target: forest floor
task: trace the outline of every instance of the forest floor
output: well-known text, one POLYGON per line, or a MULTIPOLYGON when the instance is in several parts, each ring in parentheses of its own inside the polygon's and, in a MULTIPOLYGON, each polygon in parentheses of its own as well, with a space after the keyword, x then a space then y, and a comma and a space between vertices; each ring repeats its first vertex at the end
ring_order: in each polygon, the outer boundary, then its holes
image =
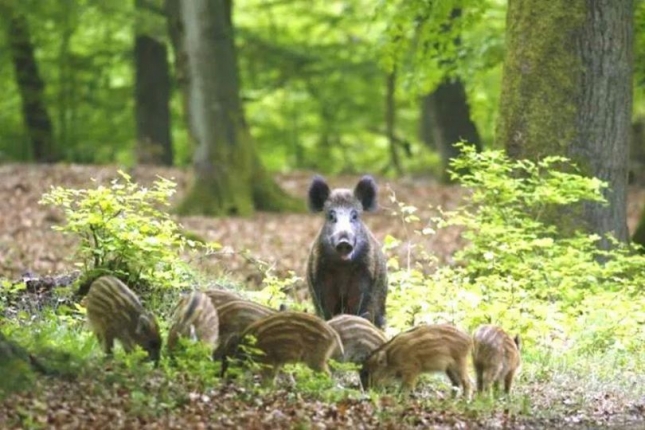
MULTIPOLYGON (((93 188, 100 184, 107 185, 118 176, 116 166, 56 165, 25 165, 9 164, 0 166, 0 276, 15 280, 27 272, 38 275, 59 274, 75 269, 73 252, 76 244, 75 239, 51 229, 63 222, 63 216, 59 209, 39 204, 42 195, 54 186, 78 189, 93 188)), ((185 229, 208 241, 215 241, 226 248, 223 252, 191 262, 202 271, 218 276, 223 274, 252 288, 261 285, 262 273, 253 261, 240 255, 245 250, 254 258, 267 263, 278 276, 285 276, 290 270, 303 277, 308 250, 323 222, 319 214, 311 214, 304 211, 306 194, 313 172, 299 172, 286 175, 277 175, 276 179, 284 189, 303 200, 303 213, 280 214, 270 213, 259 213, 250 218, 231 217, 215 218, 194 216, 177 218, 185 229)), ((379 211, 364 215, 365 222, 381 242, 388 234, 412 246, 418 246, 438 258, 442 262, 450 262, 451 254, 464 244, 456 230, 441 231, 433 236, 421 236, 413 232, 424 227, 429 218, 437 213, 436 208, 455 209, 465 192, 459 186, 446 186, 429 179, 407 179, 395 180, 376 178, 379 186, 379 211), (421 221, 414 225, 403 222, 398 208, 400 203, 414 206, 421 221)), ((175 181, 177 193, 170 199, 173 203, 179 201, 186 190, 189 177, 185 170, 175 168, 139 167, 128 172, 134 181, 143 185, 150 185, 159 176, 175 181)), ((633 233, 645 202, 645 187, 630 187, 628 201, 628 227, 633 233)), ((353 188, 359 176, 339 176, 328 179, 331 186, 353 188)), ((413 253, 408 256, 403 245, 400 249, 402 261, 416 262, 418 256, 413 253)))
MULTIPOLYGON (((442 393, 422 394, 407 401, 385 395, 376 401, 362 394, 326 401, 311 395, 282 388, 266 393, 260 398, 233 384, 221 384, 205 392, 190 392, 183 401, 173 406, 153 405, 154 413, 139 414, 142 400, 137 401, 130 390, 132 384, 102 376, 84 375, 73 381, 44 378, 26 393, 14 394, 0 403, 0 428, 304 428, 592 428, 610 426, 629 428, 644 427, 645 397, 633 384, 645 384, 642 374, 628 380, 631 388, 623 390, 620 382, 591 387, 576 384, 576 373, 553 374, 549 384, 541 385, 533 381, 518 385, 520 405, 505 404, 482 411, 478 403, 453 407, 454 400, 440 398, 442 393)), ((17 280, 26 273, 39 276, 67 274, 76 269, 73 258, 75 240, 51 229, 64 220, 59 210, 39 204, 40 197, 53 186, 77 188, 94 188, 91 178, 104 185, 117 176, 115 166, 44 165, 0 165, 0 279, 17 280)), ((321 216, 304 212, 297 214, 260 213, 251 218, 232 218, 183 217, 178 219, 185 229, 209 241, 215 241, 224 246, 224 252, 192 261, 193 265, 215 279, 223 275, 252 289, 260 287, 264 273, 253 260, 242 256, 242 250, 268 264, 277 276, 287 276, 290 271, 303 278, 308 249, 322 223, 321 216)), ((380 211, 365 216, 365 221, 380 241, 389 235, 423 249, 449 264, 452 253, 463 244, 458 231, 452 230, 432 236, 422 236, 414 234, 435 211, 437 206, 447 209, 456 207, 464 193, 460 187, 441 185, 432 180, 412 179, 393 180, 378 178, 380 211), (397 202, 417 207, 420 221, 416 226, 402 221, 397 202)), ((137 183, 151 184, 158 175, 176 181, 178 191, 173 200, 181 199, 189 179, 183 169, 155 168, 136 168, 129 172, 137 183)), ((304 201, 312 172, 300 172, 276 177, 284 188, 304 201)), ((645 189, 631 187, 628 201, 628 226, 633 231, 645 202, 645 189)), ((148 394, 167 388, 153 371, 144 389, 148 394)), ((359 176, 330 177, 331 186, 353 187, 359 176)), ((412 263, 419 257, 400 246, 402 260, 412 263)), ((302 282, 294 293, 300 300, 307 300, 302 282)))

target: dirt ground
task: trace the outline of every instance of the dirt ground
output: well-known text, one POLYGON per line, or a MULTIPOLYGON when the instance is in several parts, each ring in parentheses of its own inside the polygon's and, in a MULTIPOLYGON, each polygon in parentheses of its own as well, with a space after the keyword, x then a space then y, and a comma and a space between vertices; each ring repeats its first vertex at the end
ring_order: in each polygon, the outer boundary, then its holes
MULTIPOLYGON (((58 209, 37 204, 42 195, 53 186, 73 188, 92 188, 99 184, 107 184, 117 176, 117 166, 61 165, 30 165, 9 164, 0 166, 0 277, 15 279, 28 271, 39 276, 64 273, 74 268, 73 253, 75 240, 51 229, 53 225, 62 224, 64 218, 58 209)), ((251 218, 231 217, 225 218, 193 217, 178 217, 177 221, 188 230, 209 241, 215 241, 235 252, 248 251, 252 256, 269 264, 280 277, 291 271, 303 276, 308 249, 323 221, 319 214, 303 213, 293 214, 258 213, 251 218)), ((435 212, 430 206, 451 209, 457 205, 464 192, 460 187, 442 185, 433 180, 421 179, 406 179, 394 180, 377 177, 380 209, 375 213, 365 214, 364 221, 381 242, 389 235, 434 255, 444 262, 449 262, 451 254, 462 245, 458 231, 446 231, 434 236, 421 236, 413 232, 421 228, 435 212), (421 221, 413 225, 404 223, 396 210, 399 205, 391 200, 394 196, 396 201, 417 207, 421 221)), ((225 271, 230 277, 257 285, 261 279, 261 274, 253 263, 235 253, 200 258, 192 263, 207 272, 225 271)), ((135 181, 143 185, 151 184, 158 175, 177 182, 177 191, 172 202, 180 200, 190 179, 187 171, 175 168, 141 167, 129 171, 135 181)), ((298 172, 275 177, 285 190, 305 201, 306 192, 313 172, 298 172)), ((645 203, 645 189, 630 188, 628 203, 628 224, 631 231, 635 228, 641 210, 645 203)), ((353 188, 359 176, 346 176, 329 178, 331 186, 353 188)), ((403 262, 417 260, 416 252, 407 253, 404 245, 398 249, 403 262)))

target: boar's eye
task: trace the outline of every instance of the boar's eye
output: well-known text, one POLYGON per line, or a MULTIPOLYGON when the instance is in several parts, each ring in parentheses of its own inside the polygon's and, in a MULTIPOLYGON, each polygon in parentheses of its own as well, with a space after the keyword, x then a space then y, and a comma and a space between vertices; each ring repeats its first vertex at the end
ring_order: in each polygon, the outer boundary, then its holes
POLYGON ((331 210, 333 211, 328 212, 327 217, 327 219, 331 222, 336 222, 336 215, 335 211, 331 210))
POLYGON ((356 221, 358 218, 358 212, 356 210, 352 210, 351 214, 350 216, 352 221, 356 221))

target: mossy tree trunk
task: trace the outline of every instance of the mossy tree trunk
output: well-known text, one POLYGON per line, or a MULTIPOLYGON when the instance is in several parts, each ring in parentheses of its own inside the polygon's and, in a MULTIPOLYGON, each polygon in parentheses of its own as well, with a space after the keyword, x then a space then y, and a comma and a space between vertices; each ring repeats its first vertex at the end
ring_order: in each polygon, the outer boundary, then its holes
POLYGON ((506 50, 496 139, 512 157, 536 160, 549 155, 563 155, 571 158, 588 174, 608 182, 610 189, 606 194, 609 205, 585 204, 576 219, 562 220, 575 225, 585 225, 589 231, 599 234, 612 233, 620 240, 627 241, 626 206, 630 121, 632 109, 633 25, 634 3, 629 0, 508 0, 506 50))
POLYGON ((250 215, 256 210, 291 210, 305 206, 282 191, 264 169, 246 124, 239 94, 239 82, 232 21, 232 0, 180 0, 180 7, 188 63, 188 99, 189 117, 197 145, 193 158, 194 182, 179 209, 179 213, 190 214, 223 215, 250 215))
POLYGON ((31 39, 31 34, 28 20, 24 14, 14 8, 13 2, 4 2, 0 7, 0 11, 8 21, 7 30, 9 49, 15 71, 16 79, 22 102, 22 110, 24 122, 31 146, 31 151, 34 159, 38 162, 55 162, 59 160, 59 154, 56 149, 52 122, 46 107, 45 94, 45 84, 40 74, 35 55, 35 49, 31 39))

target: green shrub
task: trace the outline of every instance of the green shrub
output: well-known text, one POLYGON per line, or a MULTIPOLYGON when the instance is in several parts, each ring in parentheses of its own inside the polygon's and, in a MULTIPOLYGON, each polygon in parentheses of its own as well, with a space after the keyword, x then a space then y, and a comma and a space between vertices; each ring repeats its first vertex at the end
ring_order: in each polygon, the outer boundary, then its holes
POLYGON ((95 189, 67 189, 60 187, 52 187, 51 191, 43 195, 40 203, 56 206, 63 210, 66 220, 63 225, 53 227, 59 231, 79 237, 80 243, 74 255, 85 274, 85 279, 92 278, 104 273, 112 273, 124 280, 135 289, 150 287, 157 288, 184 287, 194 278, 193 272, 180 256, 183 250, 205 248, 202 243, 186 239, 180 232, 180 226, 165 212, 158 208, 170 206, 169 199, 175 191, 175 182, 162 178, 157 179, 151 188, 142 187, 131 181, 131 177, 119 170, 120 179, 113 180, 109 186, 98 185, 95 189))
MULTIPOLYGON (((584 201, 603 202, 602 192, 607 185, 597 179, 582 177, 567 160, 561 157, 548 157, 537 163, 525 160, 512 161, 501 151, 476 152, 470 146, 462 146, 462 155, 453 162, 453 177, 470 191, 457 210, 440 213, 424 224, 413 215, 414 209, 399 201, 396 216, 416 228, 415 235, 432 235, 445 228, 458 228, 468 243, 452 256, 455 264, 440 267, 430 258, 428 267, 406 267, 395 258, 390 260, 389 320, 394 332, 420 322, 451 321, 469 330, 480 324, 491 322, 501 325, 510 331, 522 333, 529 347, 574 347, 584 351, 618 348, 629 350, 642 348, 644 339, 645 301, 639 293, 645 283, 645 259, 626 245, 614 241, 612 250, 603 251, 598 248, 599 237, 580 230, 568 230, 553 222, 553 214, 566 207, 567 211, 575 211, 575 204, 584 201)), ((399 241, 389 237, 384 247, 398 246, 399 241)))

